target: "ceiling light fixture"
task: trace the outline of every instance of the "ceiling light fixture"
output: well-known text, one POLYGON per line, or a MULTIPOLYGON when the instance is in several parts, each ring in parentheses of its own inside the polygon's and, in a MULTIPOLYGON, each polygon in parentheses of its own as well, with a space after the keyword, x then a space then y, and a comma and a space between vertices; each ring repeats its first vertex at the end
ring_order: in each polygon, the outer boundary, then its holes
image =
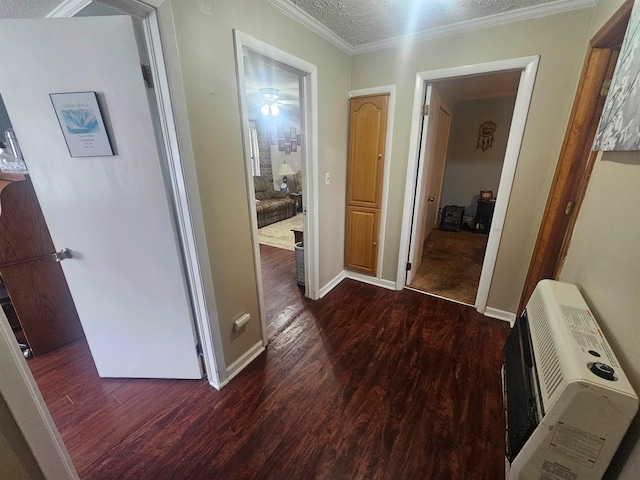
POLYGON ((279 107, 277 106, 279 95, 279 90, 274 88, 261 88, 259 91, 263 99, 262 102, 263 103, 260 109, 261 113, 266 116, 272 115, 273 116, 277 116, 280 111, 279 107))

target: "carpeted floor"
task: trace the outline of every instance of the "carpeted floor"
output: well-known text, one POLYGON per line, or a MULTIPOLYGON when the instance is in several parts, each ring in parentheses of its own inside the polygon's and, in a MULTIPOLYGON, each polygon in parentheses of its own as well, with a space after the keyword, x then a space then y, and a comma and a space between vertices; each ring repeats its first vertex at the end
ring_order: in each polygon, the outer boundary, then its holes
POLYGON ((425 242, 422 261, 414 278, 408 287, 470 305, 474 305, 488 237, 487 235, 465 231, 455 232, 433 230, 425 242))
POLYGON ((294 235, 291 229, 295 228, 302 229, 303 225, 303 213, 298 213, 293 217, 258 229, 258 233, 259 243, 262 244, 294 251, 295 248, 294 235))

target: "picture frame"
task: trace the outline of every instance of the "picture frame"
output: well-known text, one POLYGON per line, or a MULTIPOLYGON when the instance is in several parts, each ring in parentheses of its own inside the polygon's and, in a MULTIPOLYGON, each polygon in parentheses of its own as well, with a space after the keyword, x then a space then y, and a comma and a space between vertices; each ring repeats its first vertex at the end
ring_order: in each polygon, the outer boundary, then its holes
POLYGON ((297 129, 295 127, 291 127, 290 131, 290 135, 292 139, 296 139, 297 137, 297 129))
POLYGON ((114 154, 95 91, 85 91, 82 92, 53 93, 49 95, 64 138, 71 157, 88 157, 113 156, 114 154))
POLYGON ((297 141, 292 139, 291 142, 291 152, 297 152, 297 141))
POLYGON ((285 151, 285 142, 284 138, 280 138, 279 140, 278 138, 278 150, 281 151, 285 151))
POLYGON ((493 192, 491 191, 481 191, 480 194, 480 199, 483 200, 489 200, 493 199, 493 192))
POLYGON ((292 150, 291 145, 291 143, 285 143, 285 155, 290 155, 292 150))
POLYGON ((297 137, 297 144, 300 145, 301 145, 301 141, 302 137, 301 134, 298 134, 297 137))

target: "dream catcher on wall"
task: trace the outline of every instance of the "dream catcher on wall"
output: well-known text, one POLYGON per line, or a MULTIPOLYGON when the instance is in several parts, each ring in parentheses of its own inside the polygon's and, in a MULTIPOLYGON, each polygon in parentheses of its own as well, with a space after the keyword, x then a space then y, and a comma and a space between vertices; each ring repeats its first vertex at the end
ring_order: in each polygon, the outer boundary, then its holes
POLYGON ((492 147, 494 135, 497 127, 495 122, 491 121, 486 121, 481 124, 478 130, 478 137, 477 141, 476 150, 480 148, 483 152, 488 149, 492 147))

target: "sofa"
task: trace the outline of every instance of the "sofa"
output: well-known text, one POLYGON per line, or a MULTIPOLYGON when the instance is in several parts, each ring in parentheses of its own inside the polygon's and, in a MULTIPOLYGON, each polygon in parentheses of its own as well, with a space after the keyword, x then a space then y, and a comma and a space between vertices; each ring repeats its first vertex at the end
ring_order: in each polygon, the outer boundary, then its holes
POLYGON ((272 181, 265 177, 259 176, 253 176, 254 183, 258 228, 287 219, 295 215, 295 209, 296 205, 295 200, 291 199, 286 192, 276 191, 274 190, 272 181))

